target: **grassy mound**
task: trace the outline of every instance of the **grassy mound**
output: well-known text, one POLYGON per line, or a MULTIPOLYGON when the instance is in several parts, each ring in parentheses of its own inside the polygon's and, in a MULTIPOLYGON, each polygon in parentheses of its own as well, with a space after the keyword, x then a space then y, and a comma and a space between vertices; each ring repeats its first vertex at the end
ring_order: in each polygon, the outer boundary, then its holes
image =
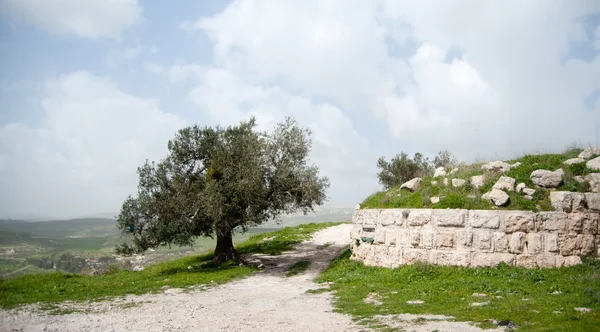
POLYGON ((586 167, 585 163, 566 165, 562 162, 575 157, 583 150, 573 149, 561 154, 527 155, 521 158, 507 161, 511 165, 518 162, 522 165, 513 168, 505 174, 489 173, 481 169, 482 164, 462 165, 458 167, 458 172, 452 175, 447 175, 449 185, 443 185, 444 177, 424 177, 419 190, 414 193, 398 187, 373 194, 361 203, 361 208, 427 208, 444 209, 448 208, 473 209, 491 209, 495 208, 513 210, 548 211, 552 210, 549 198, 549 190, 537 187, 532 183, 530 176, 533 171, 540 169, 553 171, 562 168, 565 173, 562 184, 557 190, 561 191, 582 192, 589 191, 589 184, 575 181, 575 176, 583 176, 595 172, 586 167), (536 190, 532 200, 526 199, 522 193, 508 192, 510 199, 508 205, 497 207, 480 197, 485 193, 489 191, 502 175, 514 178, 517 184, 524 183, 529 187, 536 190), (470 182, 471 177, 477 175, 485 175, 485 185, 477 189, 472 186, 470 182), (463 187, 456 188, 451 185, 451 178, 467 180, 463 187), (431 203, 430 197, 439 197, 440 201, 435 204, 431 203))
MULTIPOLYGON (((225 283, 236 279, 248 276, 257 269, 252 266, 240 266, 231 262, 217 266, 211 264, 212 254, 198 255, 149 266, 142 271, 121 270, 117 269, 101 276, 92 276, 76 274, 56 273, 32 274, 19 277, 9 280, 0 280, 0 307, 9 308, 25 304, 38 302, 46 304, 70 300, 74 301, 97 300, 109 297, 158 292, 164 286, 182 288, 194 285, 213 285, 225 283)), ((238 246, 238 251, 243 254, 258 253, 277 255, 284 251, 292 249, 297 244, 311 237, 314 232, 339 223, 312 223, 291 227, 287 227, 274 232, 258 234, 253 236, 245 242, 238 246)))

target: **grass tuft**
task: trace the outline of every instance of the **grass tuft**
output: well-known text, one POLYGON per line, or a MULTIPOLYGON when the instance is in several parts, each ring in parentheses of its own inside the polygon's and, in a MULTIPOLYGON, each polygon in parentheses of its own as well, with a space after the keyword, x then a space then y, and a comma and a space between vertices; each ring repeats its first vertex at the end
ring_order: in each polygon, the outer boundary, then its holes
POLYGON ((289 277, 297 275, 307 270, 310 265, 310 261, 306 260, 302 260, 293 264, 290 268, 286 273, 286 277, 289 277))

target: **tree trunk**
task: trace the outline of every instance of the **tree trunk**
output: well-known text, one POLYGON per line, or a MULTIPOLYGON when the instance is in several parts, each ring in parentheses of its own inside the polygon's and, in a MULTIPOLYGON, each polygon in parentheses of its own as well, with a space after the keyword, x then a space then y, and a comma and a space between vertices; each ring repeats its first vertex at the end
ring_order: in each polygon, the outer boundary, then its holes
POLYGON ((213 262, 219 264, 223 263, 229 260, 233 260, 237 262, 242 262, 241 258, 235 249, 233 245, 232 234, 232 230, 225 230, 217 233, 217 242, 216 247, 214 252, 215 258, 214 256, 213 262))

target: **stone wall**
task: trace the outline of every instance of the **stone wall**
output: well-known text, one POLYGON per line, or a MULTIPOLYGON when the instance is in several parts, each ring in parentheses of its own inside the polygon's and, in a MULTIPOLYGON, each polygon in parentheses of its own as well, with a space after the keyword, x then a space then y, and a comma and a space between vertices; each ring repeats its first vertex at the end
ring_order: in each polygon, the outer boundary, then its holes
POLYGON ((498 210, 420 209, 357 209, 353 215, 352 246, 352 259, 363 261, 367 265, 394 267, 419 261, 438 265, 475 266, 494 266, 503 261, 507 264, 531 268, 538 266, 543 267, 560 267, 581 263, 580 255, 590 255, 599 256, 600 238, 598 231, 600 213, 591 210, 572 212, 538 212, 498 210))

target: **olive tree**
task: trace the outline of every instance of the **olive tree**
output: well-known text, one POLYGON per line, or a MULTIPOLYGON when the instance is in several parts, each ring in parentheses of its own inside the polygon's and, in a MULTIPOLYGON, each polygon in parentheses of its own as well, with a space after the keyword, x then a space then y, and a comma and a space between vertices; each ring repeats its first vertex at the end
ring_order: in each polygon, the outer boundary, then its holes
POLYGON ((200 127, 196 125, 179 130, 168 144, 168 156, 157 163, 148 161, 138 169, 139 183, 136 197, 129 196, 124 202, 117 220, 118 228, 129 237, 129 241, 116 247, 118 253, 127 255, 164 245, 192 245, 197 237, 206 236, 211 237, 216 236, 215 263, 241 259, 233 245, 232 236, 235 229, 245 230, 273 218, 277 219, 281 214, 301 211, 305 214, 313 210, 313 205, 322 205, 326 198, 325 191, 329 186, 328 178, 320 176, 317 166, 308 164, 308 156, 311 146, 310 131, 299 127, 294 119, 288 118, 269 133, 256 130, 256 120, 252 118, 235 126, 225 127, 200 127))
POLYGON ((380 183, 387 189, 389 189, 397 186, 416 177, 420 177, 432 174, 432 168, 428 158, 426 158, 420 153, 416 153, 411 160, 406 153, 402 152, 395 156, 388 162, 384 157, 380 157, 377 162, 377 167, 382 170, 377 175, 380 183))

